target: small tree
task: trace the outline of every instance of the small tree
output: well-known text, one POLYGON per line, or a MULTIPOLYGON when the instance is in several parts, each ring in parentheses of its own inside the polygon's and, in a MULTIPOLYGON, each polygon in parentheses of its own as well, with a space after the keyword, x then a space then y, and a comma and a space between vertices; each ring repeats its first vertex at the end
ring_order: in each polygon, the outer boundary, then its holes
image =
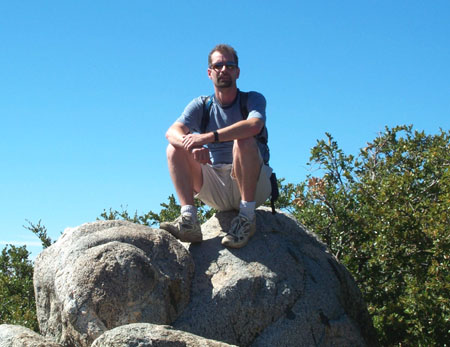
POLYGON ((32 278, 33 278, 33 266, 29 258, 30 255, 25 246, 17 247, 13 245, 9 245, 2 250, 0 257, 0 323, 22 325, 37 331, 38 327, 36 316, 35 302, 32 278))
MULTIPOLYGON (((9 245, 2 250, 0 258, 0 323, 20 325, 27 327, 38 332, 38 325, 36 315, 36 310, 33 283, 33 265, 29 258, 30 254, 25 246, 17 247, 13 245, 9 245)), ((24 227, 36 234, 41 241, 43 248, 50 246, 52 242, 48 236, 46 227, 42 225, 40 220, 37 224, 27 221, 29 225, 24 227)))

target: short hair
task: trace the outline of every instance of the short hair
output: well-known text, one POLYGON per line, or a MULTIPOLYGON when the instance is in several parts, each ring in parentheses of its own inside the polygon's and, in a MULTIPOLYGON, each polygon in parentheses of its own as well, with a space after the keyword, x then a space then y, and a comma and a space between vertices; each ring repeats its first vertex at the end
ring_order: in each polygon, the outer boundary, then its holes
POLYGON ((217 51, 221 53, 222 54, 226 54, 233 55, 236 65, 238 66, 238 58, 236 50, 234 48, 227 44, 218 44, 212 49, 208 56, 208 66, 211 66, 212 62, 212 61, 211 57, 213 53, 217 51))

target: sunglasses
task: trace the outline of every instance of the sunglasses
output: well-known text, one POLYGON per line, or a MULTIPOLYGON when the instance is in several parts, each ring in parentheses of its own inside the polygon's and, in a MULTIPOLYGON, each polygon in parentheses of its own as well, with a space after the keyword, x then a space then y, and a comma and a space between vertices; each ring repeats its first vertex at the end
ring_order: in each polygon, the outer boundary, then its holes
POLYGON ((222 63, 224 62, 220 62, 215 64, 210 65, 210 69, 211 68, 216 71, 220 71, 222 70, 224 66, 229 70, 234 70, 237 66, 238 65, 234 62, 228 62, 222 63))

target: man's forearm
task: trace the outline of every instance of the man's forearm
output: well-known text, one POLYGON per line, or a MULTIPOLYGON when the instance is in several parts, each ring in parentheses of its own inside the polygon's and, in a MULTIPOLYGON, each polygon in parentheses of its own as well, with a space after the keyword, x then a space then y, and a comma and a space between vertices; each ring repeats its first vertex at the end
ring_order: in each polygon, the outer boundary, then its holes
POLYGON ((166 134, 166 138, 168 139, 169 143, 176 147, 181 147, 187 150, 191 150, 194 148, 198 148, 206 144, 215 142, 217 138, 219 142, 233 141, 233 140, 246 138, 256 136, 261 130, 264 124, 260 119, 252 118, 252 119, 240 121, 232 125, 217 130, 217 135, 212 132, 201 134, 188 134, 188 129, 184 125, 176 123, 170 127, 166 134))
POLYGON ((264 125, 264 124, 261 120, 254 118, 246 120, 240 121, 227 127, 217 130, 218 136, 220 142, 231 141, 238 139, 241 139, 255 136, 260 132, 264 125))
POLYGON ((166 133, 166 137, 169 143, 174 146, 177 147, 183 147, 182 141, 182 137, 183 135, 173 131, 172 131, 166 133))

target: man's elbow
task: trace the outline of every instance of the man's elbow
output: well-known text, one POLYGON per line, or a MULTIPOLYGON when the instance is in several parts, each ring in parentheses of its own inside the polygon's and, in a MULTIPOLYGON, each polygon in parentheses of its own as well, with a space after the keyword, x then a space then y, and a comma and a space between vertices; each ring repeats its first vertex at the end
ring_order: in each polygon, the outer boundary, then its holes
POLYGON ((259 134, 262 130, 264 126, 264 122, 258 119, 252 123, 250 131, 253 137, 259 134))
POLYGON ((173 138, 175 134, 179 131, 179 126, 175 123, 168 128, 168 129, 165 134, 166 139, 170 141, 170 138, 173 138))

